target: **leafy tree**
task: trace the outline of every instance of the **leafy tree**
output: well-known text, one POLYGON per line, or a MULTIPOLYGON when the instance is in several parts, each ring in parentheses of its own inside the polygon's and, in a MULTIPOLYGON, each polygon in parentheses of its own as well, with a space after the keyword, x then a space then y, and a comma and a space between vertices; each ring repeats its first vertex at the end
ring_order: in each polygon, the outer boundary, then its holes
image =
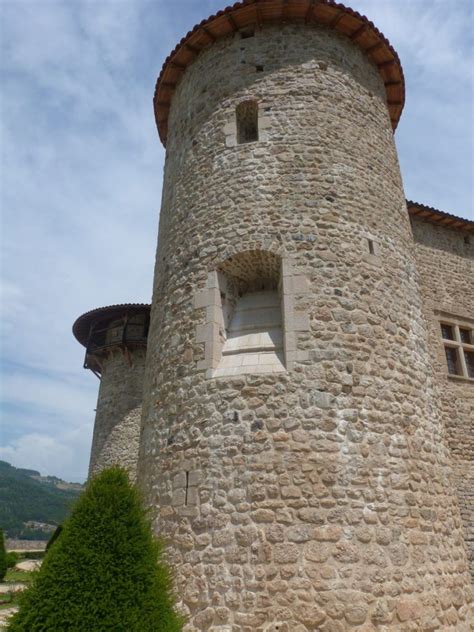
POLYGON ((20 598, 20 610, 10 621, 9 632, 47 632, 51 631, 90 632, 179 632, 182 627, 182 619, 174 612, 170 586, 170 574, 162 560, 163 546, 154 540, 137 491, 130 484, 124 470, 115 467, 104 471, 92 479, 65 522, 60 536, 46 554, 43 564, 31 586, 20 598))
POLYGON ((2 530, 0 528, 0 581, 3 581, 7 571, 7 555, 5 547, 4 535, 2 530))

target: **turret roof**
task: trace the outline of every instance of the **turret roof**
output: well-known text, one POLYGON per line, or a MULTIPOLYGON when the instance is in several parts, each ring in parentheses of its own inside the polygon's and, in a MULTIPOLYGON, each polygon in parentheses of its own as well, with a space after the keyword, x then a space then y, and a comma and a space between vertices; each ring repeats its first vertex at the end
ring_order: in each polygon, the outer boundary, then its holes
POLYGON ((82 346, 87 346, 91 325, 99 321, 112 321, 126 315, 131 315, 142 312, 149 312, 151 307, 150 304, 128 303, 126 304, 119 304, 102 307, 91 310, 78 317, 74 323, 72 330, 75 337, 82 346))
POLYGON ((384 82, 389 112, 393 129, 397 127, 405 101, 405 90, 404 75, 398 55, 387 39, 368 18, 353 10, 332 0, 243 0, 225 8, 196 25, 178 44, 165 61, 157 82, 154 99, 155 118, 161 142, 166 145, 168 125, 168 114, 176 86, 187 68, 201 52, 218 40, 240 30, 253 26, 261 27, 262 24, 297 20, 309 23, 323 25, 349 37, 376 65, 384 82))

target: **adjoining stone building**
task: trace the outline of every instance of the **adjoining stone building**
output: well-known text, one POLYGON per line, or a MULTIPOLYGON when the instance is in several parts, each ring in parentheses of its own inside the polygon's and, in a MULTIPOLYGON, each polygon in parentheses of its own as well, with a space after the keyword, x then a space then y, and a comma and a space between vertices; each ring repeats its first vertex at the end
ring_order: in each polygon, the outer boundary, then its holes
MULTIPOLYGON (((190 619, 185 630, 302 632, 472 630, 473 622, 469 558, 474 576, 473 446, 474 382, 474 222, 405 200, 393 135, 405 101, 403 73, 396 51, 366 17, 329 0, 248 0, 224 9, 190 31, 166 60, 155 92, 155 114, 166 157, 159 237, 149 329, 142 329, 140 350, 120 333, 120 343, 87 354, 87 364, 102 373, 90 471, 115 463, 125 463, 141 487, 158 533, 168 539, 181 607, 190 619)), ((118 315, 114 306, 82 317, 80 341, 87 345, 97 327, 108 333, 118 315)), ((132 306, 119 306, 124 319, 132 306)))

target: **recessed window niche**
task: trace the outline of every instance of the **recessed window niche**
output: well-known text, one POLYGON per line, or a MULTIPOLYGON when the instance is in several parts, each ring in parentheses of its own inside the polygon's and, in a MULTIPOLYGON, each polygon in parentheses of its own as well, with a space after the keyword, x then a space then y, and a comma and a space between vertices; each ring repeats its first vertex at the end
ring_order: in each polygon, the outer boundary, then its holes
POLYGON ((222 321, 219 328, 219 339, 218 343, 221 353, 214 375, 219 376, 246 373, 263 373, 285 371, 284 354, 282 300, 280 281, 281 263, 279 258, 268 252, 257 251, 252 253, 243 253, 226 261, 217 272, 221 301, 222 321))
POLYGON ((197 342, 204 343, 205 358, 198 362, 198 369, 207 369, 207 377, 222 377, 246 374, 279 373, 291 369, 295 361, 307 359, 307 352, 296 349, 298 332, 309 331, 309 319, 306 310, 297 307, 298 299, 306 296, 310 288, 306 277, 293 273, 291 262, 270 251, 250 250, 235 254, 224 261, 208 274, 207 288, 197 292, 194 299, 195 309, 205 309, 205 322, 197 326, 196 332, 197 342))
MULTIPOLYGON (((225 143, 228 148, 249 145, 251 149, 256 142, 264 142, 269 140, 269 134, 272 124, 272 111, 271 104, 264 102, 259 102, 254 98, 250 97, 233 104, 229 106, 227 119, 223 129, 225 139, 225 143)), ((263 72, 263 66, 256 66, 256 72, 263 72)))

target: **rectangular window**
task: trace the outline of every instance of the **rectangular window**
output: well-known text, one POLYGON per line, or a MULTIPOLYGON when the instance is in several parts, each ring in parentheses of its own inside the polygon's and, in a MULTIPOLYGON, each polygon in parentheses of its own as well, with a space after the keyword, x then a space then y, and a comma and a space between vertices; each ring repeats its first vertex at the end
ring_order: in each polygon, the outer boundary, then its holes
POLYGON ((454 375, 459 375, 459 366, 457 349, 452 347, 445 347, 445 351, 448 369, 448 373, 454 375))
POLYGON ((465 320, 462 321, 456 317, 452 316, 440 323, 441 333, 443 341, 448 373, 448 375, 474 379, 474 326, 468 325, 465 320))
POLYGON ((460 327, 460 332, 461 342, 465 344, 472 344, 471 336, 471 332, 469 329, 461 328, 460 327))
POLYGON ((449 340, 454 340, 453 327, 447 324, 441 324, 442 336, 443 338, 449 340))
POLYGON ((465 349, 464 353, 468 377, 473 378, 474 378, 474 351, 466 351, 465 349))
POLYGON ((236 112, 237 143, 240 144, 258 141, 259 136, 258 131, 258 105, 256 101, 244 101, 237 105, 236 112))

